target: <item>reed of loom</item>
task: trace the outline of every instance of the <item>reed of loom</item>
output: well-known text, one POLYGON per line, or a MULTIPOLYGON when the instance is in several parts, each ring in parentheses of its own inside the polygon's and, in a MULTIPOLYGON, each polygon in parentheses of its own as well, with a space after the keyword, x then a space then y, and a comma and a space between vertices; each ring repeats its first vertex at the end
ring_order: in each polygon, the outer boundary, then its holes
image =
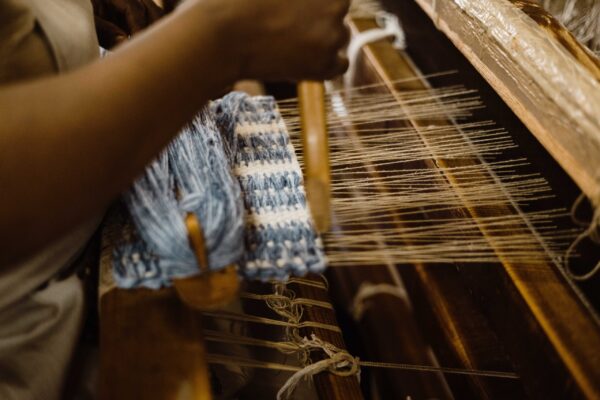
MULTIPOLYGON (((589 357, 589 353, 598 351, 598 330, 593 313, 588 310, 578 294, 556 267, 549 265, 545 268, 526 270, 505 260, 501 266, 485 270, 472 268, 461 279, 452 278, 455 272, 440 272, 436 269, 417 265, 410 269, 402 269, 408 282, 412 282, 413 292, 420 290, 427 303, 422 309, 429 309, 429 315, 438 320, 437 324, 445 333, 445 348, 455 354, 448 359, 458 360, 464 365, 478 366, 492 355, 480 351, 481 343, 473 342, 468 335, 474 321, 486 319, 488 342, 494 342, 496 333, 500 336, 513 360, 517 360, 518 372, 526 383, 527 392, 534 396, 546 393, 551 396, 557 393, 592 396, 597 390, 595 375, 597 356, 589 357), (467 297, 467 303, 458 302, 453 298, 463 290, 473 290, 474 286, 486 306, 482 308, 467 297), (488 294, 498 291, 498 284, 505 297, 497 298, 488 294), (506 314, 507 308, 513 307, 509 320, 506 314), (581 330, 585 330, 586 334, 574 339, 581 330), (458 305, 471 304, 467 311, 458 305)), ((365 48, 366 67, 374 78, 386 82, 391 82, 399 78, 417 74, 410 62, 404 61, 390 45, 377 44, 365 48)), ((354 22, 354 31, 373 27, 373 22, 354 22)), ((473 381, 480 395, 494 393, 479 382, 473 381)), ((480 212, 465 205, 475 220, 482 216, 480 212)), ((418 131, 419 124, 431 122, 438 124, 443 121, 412 121, 418 131)), ((498 254, 502 261, 502 248, 497 248, 498 254)), ((452 182, 454 178, 450 175, 445 178, 452 182)), ((390 90, 398 90, 391 83, 390 90)))

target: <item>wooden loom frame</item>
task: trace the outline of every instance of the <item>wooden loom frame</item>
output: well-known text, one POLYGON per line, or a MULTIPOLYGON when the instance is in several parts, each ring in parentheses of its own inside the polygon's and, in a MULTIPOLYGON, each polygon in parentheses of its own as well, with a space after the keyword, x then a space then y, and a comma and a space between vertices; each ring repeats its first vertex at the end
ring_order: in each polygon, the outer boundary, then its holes
MULTIPOLYGON (((522 270, 505 260, 503 264, 505 285, 511 298, 523 312, 520 318, 534 336, 542 338, 537 355, 550 352, 554 362, 561 366, 560 370, 572 378, 563 389, 568 393, 591 397, 600 394, 599 384, 593 372, 598 369, 600 337, 596 320, 581 303, 560 272, 553 265, 543 272, 522 270), (578 332, 587 332, 583 337, 578 337, 578 332), (569 321, 564 318, 565 314, 569 316, 569 321)), ((151 294, 146 290, 133 295, 122 293, 105 299, 103 307, 107 313, 120 314, 121 322, 125 323, 122 333, 125 337, 132 334, 128 331, 148 322, 147 309, 162 310, 160 315, 155 313, 150 322, 162 327, 159 334, 176 343, 187 343, 190 357, 184 357, 175 362, 179 366, 173 370, 173 378, 181 381, 182 377, 187 377, 194 387, 205 385, 205 381, 198 380, 198 364, 193 360, 202 355, 202 350, 192 345, 200 334, 194 313, 182 309, 175 301, 174 293, 167 290, 151 294), (125 316, 121 313, 124 305, 137 307, 125 316)), ((364 53, 381 80, 388 82, 416 73, 413 66, 408 63, 386 42, 366 46, 364 53)), ((534 133, 550 135, 550 139, 539 139, 552 142, 552 130, 544 129, 535 112, 515 100, 502 79, 485 72, 485 65, 475 60, 474 64, 506 100, 534 133)), ((585 167, 569 161, 565 168, 589 195, 596 193, 596 187, 585 167)), ((175 354, 182 354, 166 347, 158 350, 161 355, 155 355, 154 360, 161 363, 175 354)), ((422 280, 433 287, 438 283, 437 278, 422 267, 419 273, 422 280)), ((133 388, 145 387, 147 395, 157 396, 159 391, 144 379, 141 386, 131 382, 133 388)), ((465 341, 461 345, 467 349, 462 355, 466 365, 477 366, 477 362, 468 351, 469 344, 465 341)), ((374 27, 373 22, 357 21, 352 26, 356 31, 374 27)), ((549 143, 550 152, 561 161, 564 149, 558 150, 549 143)), ((450 300, 439 297, 435 301, 440 309, 447 308, 450 300)), ((527 357, 523 357, 524 372, 532 361, 527 357)), ((128 344, 133 346, 142 344, 134 336, 128 344)), ((457 329, 449 313, 446 322, 457 329)), ((464 53, 472 56, 472 51, 457 45, 464 53)), ((327 398, 337 398, 334 389, 327 398)), ((115 368, 114 362, 103 368, 115 368)), ((439 26, 444 27, 443 19, 438 20, 439 26)), ((114 393, 104 398, 115 398, 114 393)), ((422 88, 417 85, 408 89, 422 88)), ((413 121, 417 128, 420 122, 413 121)), ((138 398, 147 398, 137 393, 138 398)), ((112 360, 118 360, 118 353, 112 360)))

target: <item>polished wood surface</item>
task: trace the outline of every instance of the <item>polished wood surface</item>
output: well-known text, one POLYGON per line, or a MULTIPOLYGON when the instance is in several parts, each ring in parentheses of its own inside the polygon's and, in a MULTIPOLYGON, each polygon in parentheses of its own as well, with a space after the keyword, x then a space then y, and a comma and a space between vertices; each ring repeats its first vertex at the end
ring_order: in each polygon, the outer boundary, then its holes
POLYGON ((306 81, 298 84, 298 94, 301 122, 304 164, 304 184, 312 215, 318 232, 325 232, 329 229, 330 221, 330 190, 331 180, 330 175, 329 152, 325 102, 325 91, 323 83, 306 81))

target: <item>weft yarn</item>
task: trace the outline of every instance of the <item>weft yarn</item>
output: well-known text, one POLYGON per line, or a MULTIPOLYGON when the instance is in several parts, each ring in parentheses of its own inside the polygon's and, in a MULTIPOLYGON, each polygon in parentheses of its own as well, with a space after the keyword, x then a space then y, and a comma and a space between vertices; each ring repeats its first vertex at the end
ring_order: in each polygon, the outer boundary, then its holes
POLYGON ((231 174, 223 141, 210 114, 205 113, 198 116, 147 168, 145 172, 123 196, 128 208, 136 232, 129 233, 115 249, 113 274, 117 285, 123 288, 146 287, 154 289, 170 285, 173 278, 181 278, 199 274, 199 269, 194 252, 189 243, 184 218, 187 213, 195 213, 202 225, 210 269, 216 270, 232 264, 241 258, 243 251, 243 209, 239 185, 231 174))
POLYGON ((302 276, 308 272, 321 273, 326 265, 321 240, 314 228, 305 194, 301 169, 296 157, 286 126, 272 97, 251 97, 244 93, 234 92, 215 102, 210 106, 218 125, 231 150, 233 171, 241 186, 246 213, 245 246, 246 250, 240 267, 246 277, 265 281, 272 279, 283 280, 292 275, 302 276))

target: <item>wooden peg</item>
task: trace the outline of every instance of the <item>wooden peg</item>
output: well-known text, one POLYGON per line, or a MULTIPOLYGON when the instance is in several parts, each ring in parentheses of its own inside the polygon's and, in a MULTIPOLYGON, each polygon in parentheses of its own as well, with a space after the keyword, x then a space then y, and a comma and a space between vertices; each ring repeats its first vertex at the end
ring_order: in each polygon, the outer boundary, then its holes
POLYGON ((237 272, 235 266, 231 265, 219 271, 209 271, 208 258, 206 251, 203 231, 199 219, 192 213, 188 213, 186 217, 186 224, 190 244, 196 255, 196 258, 200 268, 201 273, 196 276, 174 280, 174 286, 181 300, 190 307, 200 310, 209 310, 222 307, 230 303, 235 300, 239 292, 240 284, 237 272))
POLYGON ((298 84, 298 92, 300 111, 305 173, 305 186, 308 199, 317 230, 325 233, 330 227, 330 189, 331 181, 330 174, 329 151, 325 102, 325 90, 323 82, 305 81, 298 84))

